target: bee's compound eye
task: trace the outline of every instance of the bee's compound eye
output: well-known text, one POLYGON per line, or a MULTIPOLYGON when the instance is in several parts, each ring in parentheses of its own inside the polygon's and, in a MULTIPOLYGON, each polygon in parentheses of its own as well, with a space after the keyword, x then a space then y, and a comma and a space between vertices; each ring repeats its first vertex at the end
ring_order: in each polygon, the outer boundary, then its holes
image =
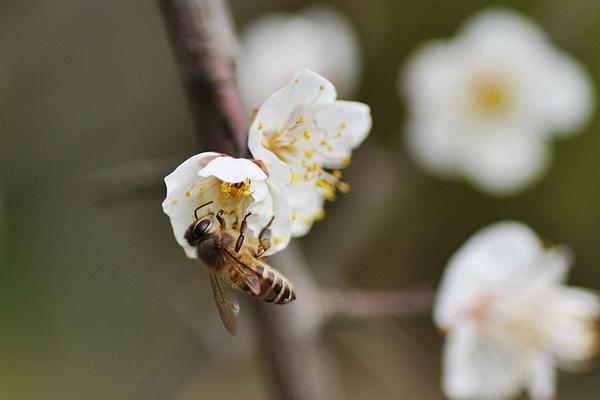
POLYGON ((196 238, 204 236, 208 231, 211 225, 211 221, 207 219, 205 219, 198 221, 195 225, 193 231, 194 235, 196 238))

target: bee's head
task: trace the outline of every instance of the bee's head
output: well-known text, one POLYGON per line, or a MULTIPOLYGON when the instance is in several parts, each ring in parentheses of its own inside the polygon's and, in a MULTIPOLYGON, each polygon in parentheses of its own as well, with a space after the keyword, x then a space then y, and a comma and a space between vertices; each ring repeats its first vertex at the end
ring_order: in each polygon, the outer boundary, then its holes
POLYGON ((212 217, 206 217, 202 219, 194 222, 190 226, 186 232, 185 238, 190 245, 194 246, 200 241, 207 236, 209 232, 212 225, 212 217))
POLYGON ((194 216, 196 217, 194 222, 190 225, 186 232, 184 236, 188 243, 192 246, 196 246, 198 243, 200 241, 207 236, 210 230, 212 223, 212 215, 208 215, 198 220, 197 212, 199 209, 213 202, 212 201, 199 207, 195 211, 194 216))

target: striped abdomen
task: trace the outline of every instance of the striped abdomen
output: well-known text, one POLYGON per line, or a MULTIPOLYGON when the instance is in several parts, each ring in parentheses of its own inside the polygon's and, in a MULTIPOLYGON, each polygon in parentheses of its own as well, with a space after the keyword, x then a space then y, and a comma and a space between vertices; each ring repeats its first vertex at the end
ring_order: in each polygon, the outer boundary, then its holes
POLYGON ((296 297, 291 284, 283 274, 265 265, 255 265, 254 268, 259 279, 260 289, 260 294, 256 295, 248 289, 245 289, 246 292, 255 297, 264 301, 276 304, 285 304, 295 299, 296 297))

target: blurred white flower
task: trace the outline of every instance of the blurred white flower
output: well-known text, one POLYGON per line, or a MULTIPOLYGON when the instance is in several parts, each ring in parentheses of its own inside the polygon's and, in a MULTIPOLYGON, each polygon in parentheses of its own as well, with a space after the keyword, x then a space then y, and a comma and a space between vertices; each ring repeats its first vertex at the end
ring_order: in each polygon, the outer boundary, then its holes
POLYGON ((477 233, 462 246, 449 262, 435 303, 434 320, 448 335, 443 357, 443 388, 451 399, 503 399, 517 395, 525 387, 532 399, 540 400, 553 398, 555 391, 555 367, 572 368, 592 356, 596 349, 597 335, 595 324, 600 313, 600 304, 597 295, 584 289, 569 287, 564 284, 571 261, 570 253, 563 247, 546 247, 531 229, 517 222, 501 222, 488 227, 477 233))
POLYGON ((551 156, 550 137, 568 135, 580 128, 591 114, 593 98, 590 80, 578 63, 566 54, 552 47, 545 34, 531 21, 510 11, 496 9, 482 12, 466 23, 456 39, 445 41, 438 41, 427 44, 416 53, 401 76, 401 85, 409 103, 411 117, 407 134, 408 146, 416 160, 425 168, 438 175, 448 177, 464 177, 481 190, 498 195, 511 194, 523 189, 537 178, 546 168, 551 156))
POLYGON ((166 177, 167 195, 162 204, 164 212, 169 216, 177 242, 182 246, 189 258, 196 258, 195 251, 184 238, 185 231, 195 219, 195 209, 211 200, 213 203, 199 210, 200 216, 223 209, 225 218, 229 224, 237 226, 248 212, 252 213, 247 221, 249 230, 245 243, 249 246, 256 246, 258 233, 274 216, 271 228, 273 235, 273 244, 267 254, 272 254, 286 247, 290 239, 290 212, 283 200, 278 199, 275 189, 289 181, 289 174, 272 174, 266 170, 262 164, 254 160, 238 159, 214 152, 207 152, 191 156, 166 177))
POLYGON ((261 17, 249 25, 242 33, 242 44, 237 64, 239 84, 242 98, 248 110, 259 106, 274 92, 288 83, 293 76, 299 69, 306 67, 330 78, 344 95, 351 95, 358 82, 361 69, 358 43, 350 22, 342 15, 332 9, 325 7, 312 7, 299 14, 272 14, 261 17))
POLYGON ((292 236, 300 236, 306 234, 315 220, 322 218, 324 214, 323 205, 325 199, 334 200, 337 189, 345 193, 350 187, 340 180, 341 176, 339 169, 349 164, 352 150, 362 143, 369 132, 371 125, 370 108, 362 103, 336 100, 336 92, 334 87, 328 80, 309 70, 303 68, 294 77, 290 83, 272 95, 263 105, 257 113, 250 127, 248 146, 253 156, 266 164, 269 169, 291 170, 291 181, 286 190, 285 196, 291 206, 292 236))

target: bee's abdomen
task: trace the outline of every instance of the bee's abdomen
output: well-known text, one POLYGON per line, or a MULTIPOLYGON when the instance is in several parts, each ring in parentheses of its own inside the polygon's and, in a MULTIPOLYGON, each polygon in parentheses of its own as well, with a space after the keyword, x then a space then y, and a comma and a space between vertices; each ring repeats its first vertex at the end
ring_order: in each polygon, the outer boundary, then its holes
POLYGON ((259 295, 256 297, 264 301, 276 304, 285 304, 295 299, 296 297, 292 286, 285 276, 279 272, 269 267, 257 266, 256 270, 260 278, 260 286, 261 290, 259 295))

